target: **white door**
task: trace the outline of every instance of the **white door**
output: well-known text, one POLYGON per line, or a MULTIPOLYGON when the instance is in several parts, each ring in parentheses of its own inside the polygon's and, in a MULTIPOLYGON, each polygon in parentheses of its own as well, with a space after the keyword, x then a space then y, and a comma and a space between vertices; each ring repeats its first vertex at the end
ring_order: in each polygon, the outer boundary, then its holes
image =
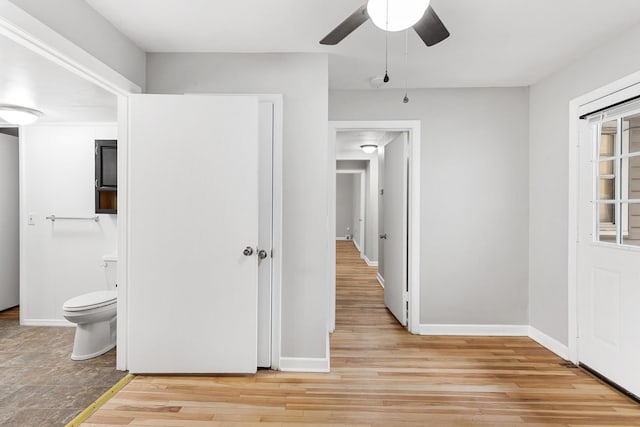
POLYGON ((257 366, 257 296, 258 258, 255 253, 258 237, 258 157, 259 107, 257 98, 245 96, 135 95, 129 98, 129 289, 129 370, 134 373, 253 373, 257 366), (244 254, 245 247, 253 250, 249 257, 244 254))
POLYGON ((622 115, 582 124, 580 143, 579 227, 578 258, 578 357, 580 362, 636 395, 640 395, 640 171, 640 115, 622 115))
POLYGON ((407 326, 407 196, 408 158, 406 134, 402 134, 384 147, 384 179, 382 200, 384 213, 381 237, 384 247, 384 301, 386 306, 403 326, 407 326))

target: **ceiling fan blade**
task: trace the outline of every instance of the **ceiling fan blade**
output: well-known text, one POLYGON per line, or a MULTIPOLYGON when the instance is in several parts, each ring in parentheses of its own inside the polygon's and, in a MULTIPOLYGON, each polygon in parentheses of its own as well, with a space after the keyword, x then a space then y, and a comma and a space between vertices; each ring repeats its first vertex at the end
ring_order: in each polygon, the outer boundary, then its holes
POLYGON ((327 45, 336 45, 370 18, 367 11, 367 5, 365 4, 359 8, 341 23, 320 41, 320 44, 327 45))
POLYGON ((433 8, 429 6, 423 17, 413 26, 414 29, 426 45, 430 47, 444 40, 450 36, 450 34, 438 16, 433 8))

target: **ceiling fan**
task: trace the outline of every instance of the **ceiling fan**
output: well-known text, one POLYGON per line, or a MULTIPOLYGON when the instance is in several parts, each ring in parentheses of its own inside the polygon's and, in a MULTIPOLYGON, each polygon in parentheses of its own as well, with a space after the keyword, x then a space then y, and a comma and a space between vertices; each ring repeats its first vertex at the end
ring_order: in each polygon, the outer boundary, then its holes
POLYGON ((448 38, 450 34, 434 10, 429 4, 431 0, 369 0, 366 4, 360 7, 321 40, 319 44, 328 45, 336 45, 370 18, 376 26, 386 31, 400 31, 412 27, 427 46, 432 46, 448 38))

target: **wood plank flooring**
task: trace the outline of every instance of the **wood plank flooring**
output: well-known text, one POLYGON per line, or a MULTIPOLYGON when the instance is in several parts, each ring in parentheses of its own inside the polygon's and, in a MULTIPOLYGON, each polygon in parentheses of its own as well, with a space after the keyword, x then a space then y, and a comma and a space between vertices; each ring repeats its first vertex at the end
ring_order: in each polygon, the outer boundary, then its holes
POLYGON ((18 306, 11 308, 1 311, 0 312, 0 320, 19 320, 19 306, 18 306))
POLYGON ((577 368, 569 367, 559 358, 528 338, 456 337, 435 337, 415 336, 407 333, 384 307, 382 290, 375 278, 376 269, 367 266, 359 257, 351 242, 338 242, 336 332, 331 337, 331 373, 320 374, 261 371, 255 376, 194 377, 190 376, 138 376, 90 418, 85 426, 119 425, 138 426, 232 426, 268 425, 273 426, 478 426, 640 426, 640 406, 577 368))

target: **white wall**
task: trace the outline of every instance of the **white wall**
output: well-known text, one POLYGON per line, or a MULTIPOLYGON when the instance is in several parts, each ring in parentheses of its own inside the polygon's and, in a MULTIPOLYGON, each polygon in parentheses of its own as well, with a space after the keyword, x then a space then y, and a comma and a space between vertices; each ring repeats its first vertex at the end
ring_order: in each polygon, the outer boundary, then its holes
POLYGON ((530 90, 530 202, 530 321, 531 325, 564 344, 568 344, 568 296, 567 292, 568 270, 568 220, 569 102, 577 97, 634 72, 640 70, 640 56, 636 54, 640 38, 640 26, 636 26, 616 39, 601 46, 571 64, 532 86, 530 90))
POLYGON ((0 310, 13 307, 19 304, 19 244, 18 223, 19 201, 18 162, 18 138, 0 133, 0 310))
POLYGON ((410 91, 410 103, 402 104, 403 91, 392 90, 334 91, 330 93, 330 120, 375 120, 420 119, 422 124, 421 177, 422 226, 421 245, 421 323, 438 324, 527 324, 528 267, 528 90, 524 88, 490 88, 486 89, 427 89, 410 91))
POLYGON ((329 160, 327 147, 328 59, 325 54, 212 54, 149 53, 147 57, 147 91, 153 93, 284 93, 283 237, 282 316, 282 357, 326 358, 328 290, 327 285, 328 252, 334 241, 328 242, 326 231, 328 219, 326 165, 329 160))
POLYGON ((338 173, 336 176, 336 238, 345 238, 345 234, 352 234, 353 230, 353 187, 354 175, 338 173))
POLYGON ((20 218, 22 262, 21 303, 21 315, 26 324, 64 322, 62 305, 67 299, 84 293, 107 288, 106 273, 102 259, 103 255, 114 255, 117 251, 116 215, 100 215, 100 221, 49 221, 44 217, 54 214, 58 216, 94 216, 94 139, 116 139, 117 129, 114 124, 100 125, 41 125, 22 127, 20 138, 20 155, 21 193, 23 207, 20 218), (28 225, 28 214, 33 213, 34 225, 28 225))
POLYGON ((145 84, 145 53, 108 21, 83 0, 46 0, 9 0, 14 4, 58 33, 100 60, 111 68, 138 85, 144 90, 145 84))

